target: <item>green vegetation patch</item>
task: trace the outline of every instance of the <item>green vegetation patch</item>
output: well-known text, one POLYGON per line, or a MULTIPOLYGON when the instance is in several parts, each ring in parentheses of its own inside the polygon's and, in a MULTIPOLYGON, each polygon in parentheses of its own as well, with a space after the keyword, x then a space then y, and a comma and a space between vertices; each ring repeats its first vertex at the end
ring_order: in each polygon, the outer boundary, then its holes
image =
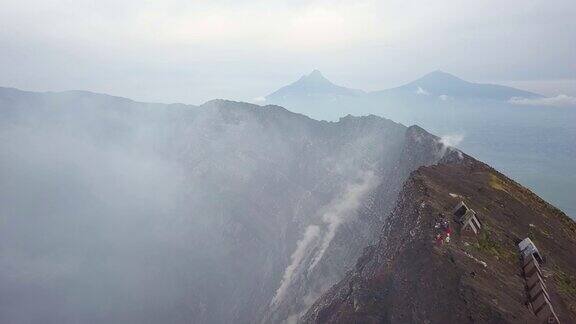
POLYGON ((555 277, 557 284, 558 289, 560 293, 564 294, 569 296, 576 297, 576 277, 570 275, 566 273, 557 267, 556 270, 556 275, 555 277))
POLYGON ((484 253, 492 255, 501 259, 508 259, 513 260, 515 255, 500 242, 492 238, 487 231, 484 231, 479 234, 477 248, 484 253))
POLYGON ((497 190, 508 192, 507 187, 507 185, 497 176, 493 174, 490 174, 490 176, 489 185, 493 188, 497 190))

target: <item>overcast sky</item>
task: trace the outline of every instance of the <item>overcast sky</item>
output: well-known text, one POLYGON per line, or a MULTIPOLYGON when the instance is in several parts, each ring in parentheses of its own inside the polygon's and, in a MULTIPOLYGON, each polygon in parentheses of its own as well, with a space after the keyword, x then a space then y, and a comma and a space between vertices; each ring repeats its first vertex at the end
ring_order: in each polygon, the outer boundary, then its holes
POLYGON ((0 0, 0 85, 30 90, 51 91, 79 89, 118 95, 144 101, 199 103, 215 98, 247 100, 267 94, 317 67, 336 84, 373 91, 399 85, 439 68, 471 81, 489 81, 510 84, 551 95, 562 93, 576 95, 576 0, 554 0, 412 1, 408 0, 374 1, 351 0, 329 1, 212 0, 208 1, 165 0, 159 1, 110 0, 0 0))

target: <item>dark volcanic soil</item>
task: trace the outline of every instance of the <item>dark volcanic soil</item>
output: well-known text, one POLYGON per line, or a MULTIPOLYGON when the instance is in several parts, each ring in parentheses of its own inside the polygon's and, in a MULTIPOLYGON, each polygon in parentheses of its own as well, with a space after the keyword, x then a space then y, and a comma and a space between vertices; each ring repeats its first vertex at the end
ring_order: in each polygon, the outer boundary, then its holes
POLYGON ((456 152, 450 161, 429 167, 423 167, 412 173, 383 229, 379 243, 366 249, 358 261, 355 269, 317 301, 303 318, 303 322, 376 323, 530 323, 538 321, 528 306, 520 264, 517 243, 525 237, 530 237, 547 260, 543 267, 546 283, 554 307, 562 323, 576 323, 576 224, 559 210, 548 204, 531 192, 488 166, 469 157, 455 158, 456 152), (450 212, 461 199, 476 212, 483 227, 478 236, 460 227, 450 212), (439 243, 434 239, 439 231, 434 225, 446 218, 452 231, 451 241, 439 243))

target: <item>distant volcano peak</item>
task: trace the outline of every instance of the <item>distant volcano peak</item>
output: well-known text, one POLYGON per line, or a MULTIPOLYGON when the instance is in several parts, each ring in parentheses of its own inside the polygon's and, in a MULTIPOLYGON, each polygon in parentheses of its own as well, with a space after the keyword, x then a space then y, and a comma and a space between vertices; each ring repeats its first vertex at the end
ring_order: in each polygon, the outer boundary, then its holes
POLYGON ((307 76, 312 77, 323 77, 322 72, 317 69, 315 69, 307 76))
POLYGON ((327 96, 331 98, 345 96, 356 96, 364 93, 363 91, 339 86, 333 83, 325 77, 319 70, 316 69, 308 74, 301 77, 295 82, 276 91, 266 97, 267 101, 281 104, 286 100, 293 98, 309 97, 327 96))
POLYGON ((302 76, 299 81, 300 82, 321 83, 325 83, 332 84, 332 82, 326 78, 324 76, 319 70, 316 69, 307 75, 302 76))
POLYGON ((441 70, 436 70, 434 71, 429 73, 425 75, 418 80, 415 81, 420 81, 427 80, 425 81, 446 82, 455 82, 468 83, 468 82, 449 73, 445 72, 441 70))
POLYGON ((402 86, 387 91, 402 91, 413 94, 420 95, 424 94, 428 95, 432 94, 437 96, 444 95, 454 98, 472 98, 494 100, 508 100, 513 97, 536 97, 540 95, 534 93, 500 85, 494 84, 489 84, 475 83, 467 81, 449 73, 440 70, 436 70, 427 74, 416 80, 402 86))

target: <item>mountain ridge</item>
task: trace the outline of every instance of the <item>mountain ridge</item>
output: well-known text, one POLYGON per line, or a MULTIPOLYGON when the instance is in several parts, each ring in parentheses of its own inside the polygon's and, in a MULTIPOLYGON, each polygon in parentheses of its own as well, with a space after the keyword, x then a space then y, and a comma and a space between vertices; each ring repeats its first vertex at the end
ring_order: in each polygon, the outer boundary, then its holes
POLYGON ((378 243, 367 248, 353 269, 314 304, 303 318, 302 323, 450 323, 499 322, 506 323, 545 322, 538 319, 530 308, 525 290, 517 244, 526 237, 530 237, 547 260, 542 267, 552 304, 561 322, 571 322, 576 316, 576 284, 572 281, 576 272, 576 223, 555 207, 550 205, 530 191, 488 166, 464 154, 461 159, 453 157, 447 158, 435 165, 422 167, 413 172, 405 183, 394 208, 383 227, 378 243), (453 219, 452 210, 461 200, 475 210, 482 225, 477 235, 463 228, 453 219), (451 230, 450 240, 437 241, 438 225, 446 222, 451 230))
POLYGON ((479 98, 505 101, 515 97, 532 98, 539 98, 544 96, 535 93, 507 86, 495 84, 469 82, 453 75, 440 70, 436 70, 425 75, 418 79, 398 87, 372 92, 373 95, 394 94, 404 93, 408 94, 444 96, 448 96, 454 98, 479 98))

